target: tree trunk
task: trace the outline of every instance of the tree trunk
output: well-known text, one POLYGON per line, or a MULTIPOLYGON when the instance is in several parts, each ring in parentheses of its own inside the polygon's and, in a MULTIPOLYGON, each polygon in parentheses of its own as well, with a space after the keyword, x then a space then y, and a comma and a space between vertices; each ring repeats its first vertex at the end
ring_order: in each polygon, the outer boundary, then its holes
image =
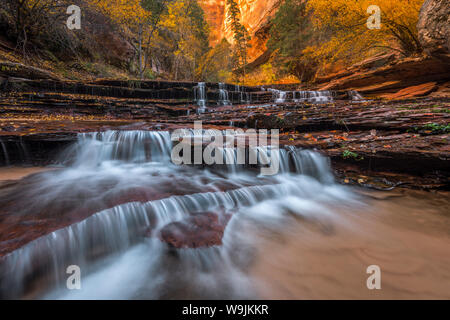
POLYGON ((138 55, 139 63, 138 61, 139 69, 139 75, 141 80, 143 79, 143 75, 142 54, 142 39, 143 29, 142 24, 139 24, 138 39, 139 43, 138 48, 138 55))

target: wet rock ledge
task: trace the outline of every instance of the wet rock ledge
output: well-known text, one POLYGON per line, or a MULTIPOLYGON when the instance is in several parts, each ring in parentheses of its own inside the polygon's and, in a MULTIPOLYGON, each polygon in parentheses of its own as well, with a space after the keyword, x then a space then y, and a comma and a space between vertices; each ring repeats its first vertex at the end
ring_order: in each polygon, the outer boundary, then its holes
POLYGON ((317 150, 330 158, 337 175, 342 183, 388 188, 395 186, 432 189, 449 187, 449 129, 450 97, 426 97, 409 99, 349 101, 345 94, 336 93, 334 102, 323 104, 296 102, 273 103, 273 94, 258 88, 239 88, 229 85, 224 86, 232 93, 239 93, 239 89, 252 94, 251 103, 232 102, 239 98, 230 98, 233 106, 221 106, 217 104, 218 84, 208 84, 208 108, 205 113, 197 114, 198 107, 194 100, 196 83, 182 82, 145 81, 138 84, 130 81, 100 80, 89 83, 66 82, 54 80, 20 80, 12 78, 7 85, 9 89, 0 93, 0 164, 49 164, 55 159, 55 155, 76 139, 77 133, 113 129, 171 130, 193 126, 193 121, 202 120, 204 128, 225 129, 229 127, 267 129, 281 129, 281 144, 317 150))

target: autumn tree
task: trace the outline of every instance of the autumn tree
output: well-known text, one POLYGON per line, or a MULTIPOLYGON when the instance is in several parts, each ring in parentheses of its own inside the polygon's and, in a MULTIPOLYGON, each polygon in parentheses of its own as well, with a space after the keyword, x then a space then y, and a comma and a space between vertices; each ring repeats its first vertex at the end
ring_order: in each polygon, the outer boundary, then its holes
POLYGON ((59 50, 66 49, 72 44, 68 41, 67 32, 63 28, 63 22, 66 18, 66 10, 69 5, 67 1, 41 0, 1 0, 0 9, 0 22, 2 25, 3 34, 15 42, 25 58, 27 57, 27 52, 32 49, 35 53, 39 52, 39 47, 43 47, 45 44, 52 45, 59 50), (50 29, 53 33, 52 37, 49 33, 50 29), (60 35, 64 32, 64 36, 60 35))
POLYGON ((374 49, 386 49, 395 51, 407 56, 423 52, 418 39, 416 27, 419 13, 423 0, 308 0, 308 8, 312 13, 313 23, 318 30, 327 32, 331 35, 329 40, 316 48, 318 55, 325 59, 345 59, 349 61, 360 58, 369 53, 374 49), (367 12, 368 7, 375 5, 381 9, 381 28, 368 28, 367 23, 369 16, 372 12, 367 12))
POLYGON ((152 46, 153 57, 166 71, 170 71, 170 76, 177 80, 182 79, 195 81, 198 77, 197 70, 202 58, 208 50, 209 46, 209 29, 205 19, 203 10, 198 4, 197 0, 177 0, 170 3, 167 8, 167 12, 162 16, 161 23, 161 27, 157 33, 157 37, 152 46))
POLYGON ((248 31, 245 27, 241 22, 241 13, 238 5, 236 0, 227 0, 228 12, 228 21, 231 27, 233 33, 233 37, 235 50, 235 68, 236 72, 243 72, 244 80, 245 82, 246 72, 246 68, 248 61, 248 57, 247 53, 249 48, 251 47, 250 42, 251 38, 248 31))
POLYGON ((138 71, 140 78, 143 78, 144 73, 148 66, 148 49, 152 40, 153 36, 159 25, 167 4, 170 0, 129 0, 125 1, 121 0, 91 0, 93 4, 97 6, 114 21, 121 27, 121 34, 128 35, 130 42, 135 49, 137 59, 138 71))
POLYGON ((229 82, 232 78, 231 70, 233 69, 232 58, 233 50, 231 45, 225 38, 213 48, 210 49, 204 56, 198 67, 197 73, 202 81, 211 82, 229 82))
POLYGON ((309 81, 314 77, 317 69, 317 62, 304 52, 307 47, 315 44, 322 40, 318 31, 314 32, 309 12, 306 7, 306 0, 285 0, 279 8, 272 21, 269 33, 270 36, 268 41, 267 46, 274 55, 274 64, 277 69, 280 76, 293 75, 301 81, 309 81))

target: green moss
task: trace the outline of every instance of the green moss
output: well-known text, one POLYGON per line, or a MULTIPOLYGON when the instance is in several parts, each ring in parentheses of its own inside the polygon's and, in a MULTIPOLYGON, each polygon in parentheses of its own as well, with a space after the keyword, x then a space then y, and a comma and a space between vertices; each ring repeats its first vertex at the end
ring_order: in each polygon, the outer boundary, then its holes
POLYGON ((358 161, 360 161, 364 159, 364 157, 354 152, 348 150, 344 150, 342 154, 343 159, 352 159, 358 161))
POLYGON ((431 131, 432 134, 436 134, 449 133, 450 131, 450 124, 444 124, 430 123, 420 127, 414 127, 407 130, 408 133, 417 133, 421 131, 431 131))
POLYGON ((446 133, 450 132, 450 124, 442 124, 442 125, 434 123, 429 123, 431 124, 427 124, 422 128, 426 130, 430 130, 434 133, 438 133, 436 134, 442 133, 446 133))

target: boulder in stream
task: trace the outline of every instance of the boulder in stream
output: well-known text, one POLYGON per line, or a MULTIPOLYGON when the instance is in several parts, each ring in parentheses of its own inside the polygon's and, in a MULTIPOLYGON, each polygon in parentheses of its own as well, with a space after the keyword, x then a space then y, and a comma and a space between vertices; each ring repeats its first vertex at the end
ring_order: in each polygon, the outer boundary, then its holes
POLYGON ((231 216, 230 214, 218 214, 211 212, 194 213, 189 217, 182 221, 170 223, 161 230, 159 236, 160 240, 168 244, 170 247, 178 249, 187 248, 197 248, 217 246, 222 245, 222 240, 226 226, 227 226, 231 216))

